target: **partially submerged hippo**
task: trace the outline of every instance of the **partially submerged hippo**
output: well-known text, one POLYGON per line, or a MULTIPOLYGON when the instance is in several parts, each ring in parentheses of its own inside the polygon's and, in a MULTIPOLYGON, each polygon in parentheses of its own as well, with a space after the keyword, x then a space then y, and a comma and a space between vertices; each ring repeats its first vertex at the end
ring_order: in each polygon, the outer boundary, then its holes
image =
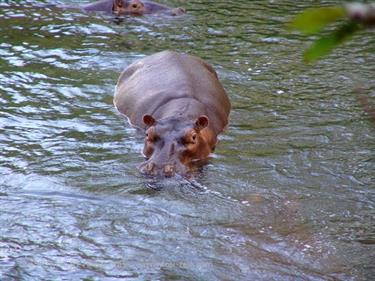
POLYGON ((182 8, 171 8, 165 5, 160 4, 152 1, 144 0, 99 0, 99 1, 77 7, 70 6, 65 8, 79 8, 87 12, 97 12, 112 13, 118 15, 134 15, 141 16, 139 15, 160 13, 171 15, 173 16, 182 14, 186 11, 182 8))
POLYGON ((115 89, 114 104, 119 111, 126 116, 131 124, 145 131, 145 140, 143 154, 147 157, 147 161, 140 166, 141 172, 152 175, 160 175, 171 176, 176 173, 184 174, 193 167, 194 162, 205 159, 214 149, 217 142, 217 136, 226 127, 231 106, 227 95, 217 76, 215 70, 207 63, 196 57, 169 51, 164 51, 144 58, 132 64, 120 75, 115 89))

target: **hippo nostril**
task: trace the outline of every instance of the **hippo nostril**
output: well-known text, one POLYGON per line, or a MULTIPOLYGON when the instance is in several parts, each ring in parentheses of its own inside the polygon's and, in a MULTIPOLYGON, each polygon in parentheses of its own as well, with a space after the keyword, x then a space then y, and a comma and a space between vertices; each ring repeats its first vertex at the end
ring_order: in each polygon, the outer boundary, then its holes
POLYGON ((152 172, 155 168, 155 163, 149 163, 146 165, 146 169, 148 172, 152 172))
POLYGON ((164 172, 165 176, 172 176, 174 173, 175 169, 174 165, 169 164, 164 167, 164 172))
POLYGON ((140 168, 141 172, 146 174, 153 175, 156 173, 156 167, 155 163, 146 163, 140 168))

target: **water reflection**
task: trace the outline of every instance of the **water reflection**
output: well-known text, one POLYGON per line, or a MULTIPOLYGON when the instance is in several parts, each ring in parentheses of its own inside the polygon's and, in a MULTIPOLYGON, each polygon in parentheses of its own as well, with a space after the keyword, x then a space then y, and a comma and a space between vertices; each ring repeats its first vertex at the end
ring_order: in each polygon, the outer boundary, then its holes
POLYGON ((0 83, 0 273, 7 280, 42 280, 47 278, 106 280, 272 280, 371 280, 374 273, 372 266, 374 237, 373 146, 373 127, 352 92, 359 83, 370 93, 375 89, 371 40, 364 44, 355 40, 338 49, 327 59, 314 65, 301 65, 301 49, 307 42, 297 34, 287 34, 283 28, 288 16, 317 3, 282 1, 208 1, 170 2, 176 6, 186 6, 189 15, 180 19, 140 18, 125 17, 119 22, 100 14, 91 15, 49 7, 42 10, 40 1, 9 1, 1 4, 0 83), (233 106, 230 124, 208 164, 190 178, 155 180, 142 177, 136 169, 141 161, 142 137, 116 112, 112 104, 114 86, 121 70, 136 59, 167 48, 197 54, 214 65, 230 96, 233 106))

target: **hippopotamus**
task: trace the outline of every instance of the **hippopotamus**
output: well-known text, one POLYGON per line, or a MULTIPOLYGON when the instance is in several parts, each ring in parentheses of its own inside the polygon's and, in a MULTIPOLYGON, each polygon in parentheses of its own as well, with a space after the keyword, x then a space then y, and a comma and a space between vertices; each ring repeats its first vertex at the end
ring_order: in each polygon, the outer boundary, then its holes
MULTIPOLYGON (((112 13, 116 15, 131 15, 140 16, 146 14, 152 14, 161 13, 174 16, 183 14, 186 11, 182 8, 171 8, 165 5, 160 4, 152 1, 144 0, 99 0, 99 1, 92 3, 84 5, 77 7, 82 10, 88 12, 103 12, 108 14, 112 13)), ((76 6, 65 6, 65 8, 77 8, 76 6)))
POLYGON ((227 94, 219 80, 217 74, 211 65, 197 57, 172 51, 163 51, 136 61, 123 71, 119 78, 115 89, 114 104, 118 111, 127 117, 131 125, 140 129, 145 133, 143 153, 147 160, 139 166, 141 173, 155 176, 159 175, 168 177, 177 174, 184 175, 198 165, 194 164, 204 161, 215 148, 218 136, 227 126, 231 105, 227 94))

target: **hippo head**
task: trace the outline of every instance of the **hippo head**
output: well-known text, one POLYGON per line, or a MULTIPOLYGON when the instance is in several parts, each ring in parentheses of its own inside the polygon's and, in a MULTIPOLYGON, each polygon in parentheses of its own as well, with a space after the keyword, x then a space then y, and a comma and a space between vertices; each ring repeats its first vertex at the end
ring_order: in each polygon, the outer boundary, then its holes
POLYGON ((168 118, 159 120, 155 120, 151 115, 143 115, 143 122, 147 127, 144 146, 143 153, 147 159, 140 167, 141 172, 150 175, 161 175, 169 177, 175 174, 185 174, 193 167, 193 163, 206 158, 212 150, 206 141, 204 129, 208 126, 209 120, 207 116, 203 115, 197 118, 195 121, 181 120, 181 118, 168 118))
POLYGON ((134 15, 143 15, 145 12, 145 7, 144 3, 140 0, 114 0, 112 9, 114 14, 119 15, 125 15, 129 14, 134 15))

